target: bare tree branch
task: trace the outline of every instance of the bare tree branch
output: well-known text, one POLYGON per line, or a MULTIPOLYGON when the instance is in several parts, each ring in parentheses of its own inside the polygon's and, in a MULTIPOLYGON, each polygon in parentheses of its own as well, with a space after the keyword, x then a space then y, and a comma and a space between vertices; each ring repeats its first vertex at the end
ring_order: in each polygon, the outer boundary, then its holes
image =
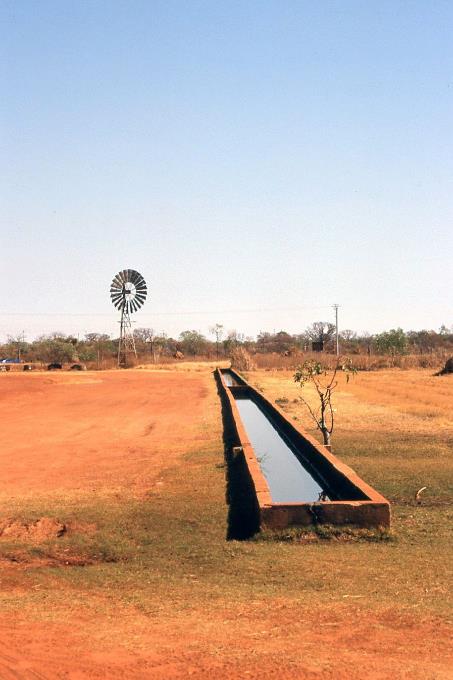
POLYGON ((355 373, 356 369, 354 368, 350 359, 346 358, 342 361, 338 360, 331 375, 321 366, 320 362, 312 361, 307 361, 296 369, 294 376, 294 381, 298 383, 302 388, 310 381, 313 385, 319 398, 319 408, 316 412, 306 400, 301 396, 300 398, 307 408, 312 418, 323 435, 324 444, 330 447, 330 437, 334 429, 335 419, 334 411, 332 402, 333 394, 338 385, 337 375, 339 370, 345 372, 348 380, 350 373, 355 373))

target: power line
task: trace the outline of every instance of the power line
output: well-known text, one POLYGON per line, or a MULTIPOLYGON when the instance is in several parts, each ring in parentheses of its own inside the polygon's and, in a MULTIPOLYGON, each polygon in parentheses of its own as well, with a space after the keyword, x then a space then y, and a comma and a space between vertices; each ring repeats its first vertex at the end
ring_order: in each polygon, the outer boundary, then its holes
MULTIPOLYGON (((141 312, 141 316, 176 316, 206 314, 226 314, 259 313, 267 313, 287 311, 295 311, 325 309, 329 309, 331 305, 324 305, 322 306, 305 306, 291 307, 269 308, 231 309, 193 310, 181 310, 170 312, 162 312, 154 311, 149 313, 141 312)), ((24 316, 37 317, 113 317, 113 313, 97 312, 87 312, 83 313, 65 312, 0 312, 0 316, 15 316, 20 317, 24 316)))

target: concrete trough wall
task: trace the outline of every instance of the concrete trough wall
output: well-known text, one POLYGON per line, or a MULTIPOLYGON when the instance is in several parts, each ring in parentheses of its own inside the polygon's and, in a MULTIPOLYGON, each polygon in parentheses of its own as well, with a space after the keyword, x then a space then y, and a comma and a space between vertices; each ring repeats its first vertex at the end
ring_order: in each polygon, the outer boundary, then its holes
POLYGON ((227 416, 231 421, 229 425, 234 435, 235 455, 243 456, 244 462, 247 467, 259 510, 259 523, 261 527, 280 529, 292 526, 306 526, 316 523, 323 523, 337 525, 352 525, 369 528, 390 527, 390 504, 384 497, 366 483, 348 466, 341 461, 300 427, 293 424, 282 410, 264 397, 232 369, 227 369, 237 384, 230 387, 226 385, 222 374, 227 371, 217 369, 216 376, 227 416), (292 449, 301 462, 314 471, 317 477, 321 479, 332 500, 309 503, 274 503, 267 483, 241 420, 235 401, 241 394, 252 398, 279 432, 290 444, 292 449))

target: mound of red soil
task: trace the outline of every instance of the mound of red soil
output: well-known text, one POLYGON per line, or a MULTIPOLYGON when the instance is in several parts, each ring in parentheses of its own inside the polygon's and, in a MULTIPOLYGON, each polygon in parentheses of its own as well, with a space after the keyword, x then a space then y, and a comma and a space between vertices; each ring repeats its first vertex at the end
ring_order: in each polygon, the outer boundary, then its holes
POLYGON ((66 531, 66 526, 57 520, 49 517, 43 517, 33 522, 26 522, 16 519, 6 519, 0 520, 0 538, 11 539, 17 539, 36 542, 40 542, 62 536, 66 531))

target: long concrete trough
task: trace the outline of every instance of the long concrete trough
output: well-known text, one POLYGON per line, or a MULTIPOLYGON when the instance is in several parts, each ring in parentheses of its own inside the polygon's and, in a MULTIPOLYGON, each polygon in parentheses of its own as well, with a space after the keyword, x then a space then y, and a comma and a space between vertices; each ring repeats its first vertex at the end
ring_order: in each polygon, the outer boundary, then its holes
MULTIPOLYGON (((301 428, 289 420, 285 413, 256 390, 242 377, 231 369, 217 369, 216 376, 230 432, 230 447, 236 462, 243 465, 250 484, 251 492, 256 499, 257 523, 261 528, 282 529, 292 526, 308 526, 314 524, 349 525, 368 528, 389 527, 391 518, 390 505, 386 499, 357 475, 353 469, 343 463, 327 449, 301 428), (252 408, 264 415, 300 465, 310 476, 320 491, 317 498, 299 502, 276 502, 273 496, 279 497, 273 482, 269 483, 271 477, 262 456, 257 456, 251 441, 254 437, 257 446, 256 419, 244 424, 239 409, 244 413, 242 400, 247 400, 252 408), (253 432, 250 423, 255 426, 253 432)), ((277 468, 275 476, 278 481, 280 461, 277 461, 277 468)), ((289 475, 294 486, 294 475, 291 471, 289 475)))

